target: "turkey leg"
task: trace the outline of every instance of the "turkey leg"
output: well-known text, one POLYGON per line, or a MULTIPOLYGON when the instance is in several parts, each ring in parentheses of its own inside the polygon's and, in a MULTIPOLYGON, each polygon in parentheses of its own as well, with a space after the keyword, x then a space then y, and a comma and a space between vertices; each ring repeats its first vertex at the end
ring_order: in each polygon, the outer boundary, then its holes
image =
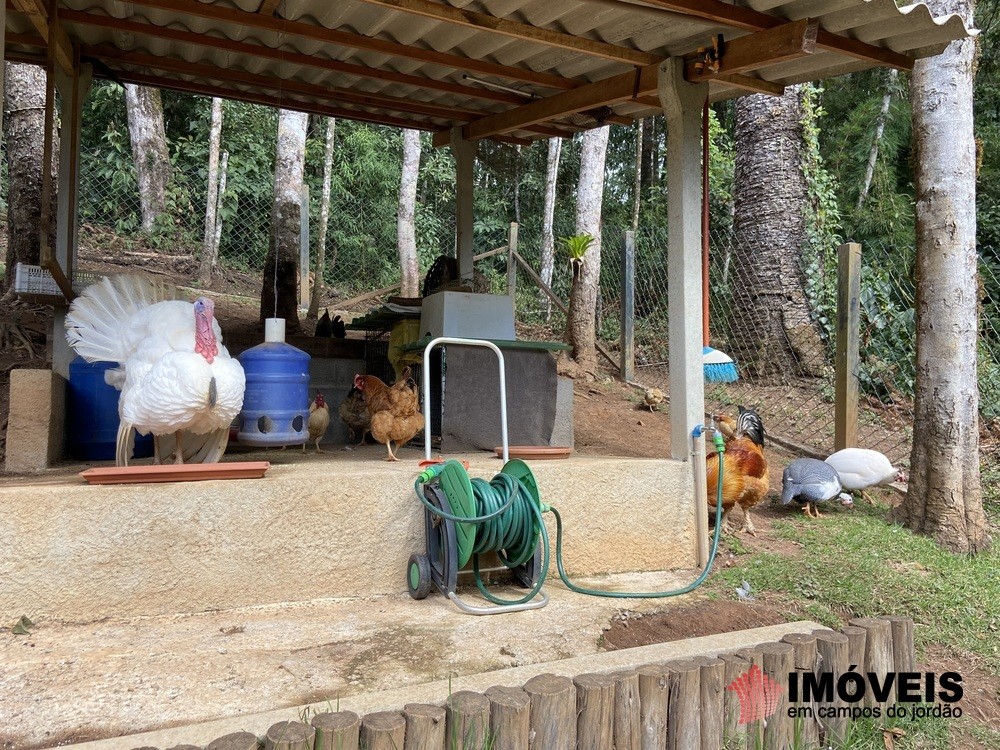
POLYGON ((183 460, 183 431, 175 431, 176 450, 175 448, 175 459, 174 463, 179 465, 184 463, 183 460))
POLYGON ((160 465, 161 463, 160 457, 159 436, 154 434, 153 437, 154 446, 154 450, 153 465, 160 465))

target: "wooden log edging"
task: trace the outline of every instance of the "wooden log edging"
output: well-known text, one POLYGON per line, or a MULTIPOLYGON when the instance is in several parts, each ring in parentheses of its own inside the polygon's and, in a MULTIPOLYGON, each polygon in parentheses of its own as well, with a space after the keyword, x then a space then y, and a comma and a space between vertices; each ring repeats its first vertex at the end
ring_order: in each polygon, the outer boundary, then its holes
POLYGON ((740 748, 775 748, 825 746, 843 741, 859 711, 887 708, 890 699, 867 704, 870 678, 880 680, 899 672, 915 672, 914 629, 912 620, 904 617, 856 618, 840 632, 825 629, 785 635, 780 639, 712 657, 702 656, 649 664, 626 670, 578 674, 575 678, 549 673, 533 676, 520 687, 491 687, 483 693, 463 689, 451 694, 443 704, 407 703, 401 711, 377 711, 359 715, 348 710, 316 714, 310 723, 286 720, 271 724, 262 738, 247 732, 228 734, 207 745, 206 750, 256 750, 261 739, 266 750, 479 750, 612 750, 740 748), (745 706, 755 715, 769 709, 766 726, 760 719, 741 723, 745 706), (743 703, 758 684, 777 692, 743 703), (864 698, 844 686, 865 680, 864 698))

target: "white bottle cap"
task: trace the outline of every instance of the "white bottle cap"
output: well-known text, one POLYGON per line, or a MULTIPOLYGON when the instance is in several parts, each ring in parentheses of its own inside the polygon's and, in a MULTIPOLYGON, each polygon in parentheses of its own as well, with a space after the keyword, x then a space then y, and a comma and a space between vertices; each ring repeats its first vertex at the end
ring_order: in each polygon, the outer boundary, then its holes
POLYGON ((265 321, 265 343, 284 343, 285 339, 285 319, 281 318, 267 318, 265 321))

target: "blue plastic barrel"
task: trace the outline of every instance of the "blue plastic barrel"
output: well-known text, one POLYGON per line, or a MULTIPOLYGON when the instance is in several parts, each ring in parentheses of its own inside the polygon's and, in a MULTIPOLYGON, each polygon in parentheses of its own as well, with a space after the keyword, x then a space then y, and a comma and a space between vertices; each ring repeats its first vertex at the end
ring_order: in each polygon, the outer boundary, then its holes
MULTIPOLYGON (((116 455, 116 441, 119 424, 118 404, 120 392, 106 383, 104 377, 107 370, 118 366, 112 362, 98 362, 90 363, 77 356, 69 365, 69 381, 67 399, 67 449, 70 456, 82 461, 114 460, 116 455)), ((137 434, 133 458, 145 458, 153 455, 153 435, 141 436, 137 434)))
POLYGON ((238 358, 244 369, 246 382, 238 439, 239 443, 254 446, 281 446, 304 443, 308 438, 309 376, 310 355, 288 343, 266 342, 243 352, 238 358))

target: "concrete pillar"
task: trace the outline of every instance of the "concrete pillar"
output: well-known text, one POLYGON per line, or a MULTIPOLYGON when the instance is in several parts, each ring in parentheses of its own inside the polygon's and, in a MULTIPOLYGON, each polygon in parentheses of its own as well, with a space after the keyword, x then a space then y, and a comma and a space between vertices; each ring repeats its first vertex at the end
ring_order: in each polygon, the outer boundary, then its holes
POLYGON ((472 280, 474 268, 473 229, 473 189, 474 165, 477 147, 477 142, 465 140, 461 136, 461 128, 452 128, 451 139, 451 148, 456 161, 457 178, 456 183, 456 245, 460 276, 464 280, 472 280))
POLYGON ((78 203, 79 159, 82 111, 92 83, 92 67, 88 64, 77 67, 71 77, 57 66, 55 73, 56 85, 59 95, 60 146, 56 219, 56 258, 67 277, 72 278, 76 262, 78 223, 78 203))
POLYGON ((42 471, 61 458, 64 434, 66 380, 49 370, 31 369, 12 370, 10 377, 10 405, 8 418, 5 466, 6 472, 23 473, 42 471))
POLYGON ((671 449, 673 459, 689 460, 692 427, 704 422, 704 381, 702 357, 701 178, 701 122, 703 107, 708 95, 708 84, 690 84, 683 79, 684 60, 671 58, 661 63, 659 71, 659 94, 667 120, 668 268, 671 449))

